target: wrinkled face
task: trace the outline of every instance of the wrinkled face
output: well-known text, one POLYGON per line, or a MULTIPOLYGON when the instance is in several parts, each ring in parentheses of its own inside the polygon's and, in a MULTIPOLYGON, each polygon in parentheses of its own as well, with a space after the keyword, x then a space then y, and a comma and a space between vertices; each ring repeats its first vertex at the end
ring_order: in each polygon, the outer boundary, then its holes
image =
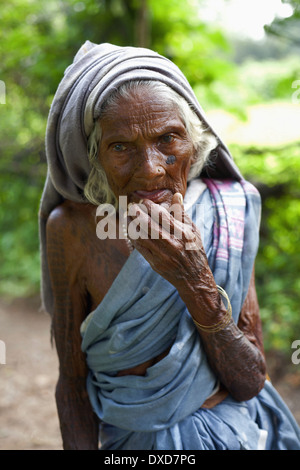
POLYGON ((99 160, 106 173, 109 184, 116 197, 127 196, 127 202, 138 202, 142 199, 147 198, 158 204, 165 203, 170 204, 174 193, 179 192, 184 196, 187 185, 187 178, 193 159, 194 150, 192 142, 179 115, 177 108, 160 96, 154 96, 145 89, 141 89, 128 99, 120 98, 114 110, 108 110, 101 119, 102 137, 99 152, 99 160))

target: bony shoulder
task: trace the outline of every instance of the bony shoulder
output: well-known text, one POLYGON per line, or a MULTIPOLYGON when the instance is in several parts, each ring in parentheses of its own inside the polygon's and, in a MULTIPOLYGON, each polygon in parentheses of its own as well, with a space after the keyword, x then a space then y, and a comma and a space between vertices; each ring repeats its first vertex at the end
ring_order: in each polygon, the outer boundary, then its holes
POLYGON ((63 203, 53 209, 48 218, 47 225, 47 231, 63 232, 65 233, 72 232, 74 233, 75 228, 79 228, 81 226, 87 229, 90 224, 94 220, 96 211, 96 207, 90 204, 86 203, 78 203, 67 200, 66 199, 63 203))
POLYGON ((77 203, 69 200, 65 200, 64 202, 54 208, 51 212, 48 219, 49 222, 57 222, 57 223, 71 219, 77 218, 81 218, 86 219, 90 217, 92 212, 96 213, 96 207, 88 203, 77 203))

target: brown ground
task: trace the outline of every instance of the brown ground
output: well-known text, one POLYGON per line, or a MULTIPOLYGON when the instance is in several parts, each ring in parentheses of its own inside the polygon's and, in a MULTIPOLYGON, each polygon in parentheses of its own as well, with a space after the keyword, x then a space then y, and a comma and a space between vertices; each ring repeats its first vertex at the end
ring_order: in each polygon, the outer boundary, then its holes
MULTIPOLYGON (((39 302, 36 298, 29 301, 20 300, 9 303, 0 300, 0 339, 6 343, 6 365, 0 365, 0 450, 57 450, 62 449, 59 427, 54 397, 54 392, 58 368, 58 363, 55 350, 51 348, 49 331, 50 323, 49 316, 39 312, 39 302)), ((284 398, 300 424, 300 367, 280 358, 271 356, 269 362, 273 382, 284 398)))

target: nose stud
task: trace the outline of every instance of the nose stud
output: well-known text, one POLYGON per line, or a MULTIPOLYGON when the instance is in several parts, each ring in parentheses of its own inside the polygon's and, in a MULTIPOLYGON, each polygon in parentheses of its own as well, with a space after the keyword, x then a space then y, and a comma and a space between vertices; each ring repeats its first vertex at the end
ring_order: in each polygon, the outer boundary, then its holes
POLYGON ((167 158, 166 163, 170 165, 170 164, 174 164, 176 160, 176 157, 173 155, 169 155, 167 158))

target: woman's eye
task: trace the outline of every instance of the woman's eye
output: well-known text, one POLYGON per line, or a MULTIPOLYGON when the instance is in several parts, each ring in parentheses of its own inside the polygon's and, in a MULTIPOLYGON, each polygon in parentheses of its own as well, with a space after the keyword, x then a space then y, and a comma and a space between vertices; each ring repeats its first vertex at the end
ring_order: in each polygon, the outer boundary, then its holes
POLYGON ((118 143, 119 144, 114 144, 112 148, 113 148, 114 151, 119 152, 126 150, 126 146, 124 144, 118 143))
POLYGON ((163 136, 162 137, 162 142, 165 143, 169 143, 173 142, 174 138, 172 135, 167 134, 163 136))

